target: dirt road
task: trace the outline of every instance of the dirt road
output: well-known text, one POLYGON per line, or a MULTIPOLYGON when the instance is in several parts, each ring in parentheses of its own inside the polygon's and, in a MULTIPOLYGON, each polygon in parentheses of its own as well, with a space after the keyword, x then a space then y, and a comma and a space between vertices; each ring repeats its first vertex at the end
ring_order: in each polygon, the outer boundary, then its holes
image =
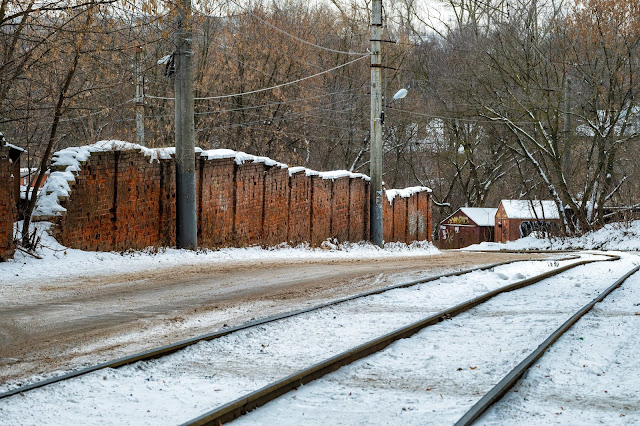
POLYGON ((116 270, 110 275, 55 283, 29 291, 8 290, 0 301, 0 383, 15 383, 34 375, 49 375, 58 370, 67 370, 104 361, 213 331, 227 325, 237 325, 252 319, 313 305, 352 294, 432 275, 510 259, 537 257, 535 255, 447 252, 420 258, 363 259, 359 260, 238 262, 210 265, 184 266, 169 269, 161 268, 141 273, 119 274, 116 270))

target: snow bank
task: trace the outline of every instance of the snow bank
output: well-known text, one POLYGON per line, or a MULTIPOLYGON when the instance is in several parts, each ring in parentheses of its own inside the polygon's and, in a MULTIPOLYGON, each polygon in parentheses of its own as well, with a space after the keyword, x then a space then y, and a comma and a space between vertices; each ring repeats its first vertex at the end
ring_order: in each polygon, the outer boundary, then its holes
MULTIPOLYGON (((166 248, 160 250, 153 248, 146 250, 121 253, 113 252, 91 252, 68 248, 60 244, 48 233, 52 224, 48 222, 37 222, 30 227, 41 237, 41 246, 37 252, 43 259, 36 259, 21 252, 16 252, 14 259, 0 263, 0 285, 48 284, 52 280, 64 278, 99 276, 110 275, 115 271, 119 273, 138 272, 152 269, 167 268, 182 265, 213 264, 217 263, 226 265, 245 262, 350 260, 419 257, 441 253, 431 243, 424 241, 410 244, 398 243, 386 243, 384 249, 367 242, 353 243, 339 243, 327 240, 318 248, 312 248, 305 244, 294 247, 283 244, 269 248, 254 247, 240 248, 224 248, 217 250, 200 250, 196 251, 166 248)), ((18 232, 23 222, 17 222, 18 232)))
POLYGON ((469 246, 464 250, 569 250, 574 249, 628 251, 640 251, 640 221, 635 221, 628 224, 616 223, 608 224, 599 230, 587 233, 583 236, 568 238, 561 238, 557 237, 549 238, 537 238, 534 234, 518 240, 506 243, 489 243, 485 242, 480 244, 469 246))
POLYGON ((413 186, 415 187, 410 187, 402 189, 391 189, 384 191, 390 204, 392 204, 395 197, 399 196, 403 198, 408 198, 417 193, 425 191, 432 192, 431 188, 419 186, 413 186))

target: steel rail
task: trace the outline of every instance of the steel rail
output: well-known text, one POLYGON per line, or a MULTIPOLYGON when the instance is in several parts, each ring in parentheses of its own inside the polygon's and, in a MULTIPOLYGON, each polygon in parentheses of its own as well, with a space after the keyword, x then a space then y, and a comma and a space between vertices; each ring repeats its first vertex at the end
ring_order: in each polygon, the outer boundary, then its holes
POLYGON ((519 289, 536 283, 576 267, 596 262, 620 260, 619 256, 607 254, 599 254, 608 258, 603 260, 592 259, 578 262, 558 268, 530 278, 507 285, 474 298, 389 333, 341 353, 250 393, 186 422, 181 426, 219 425, 233 420, 301 386, 326 375, 340 368, 384 349, 393 343, 401 339, 407 338, 427 327, 454 317, 479 305, 500 294, 519 289))
MULTIPOLYGON (((547 261, 574 260, 580 256, 568 256, 563 258, 526 259, 528 260, 515 259, 449 273, 443 274, 385 287, 381 289, 369 291, 302 309, 291 311, 262 318, 213 332, 134 354, 84 368, 0 393, 0 400, 18 394, 100 370, 108 368, 116 368, 136 362, 159 358, 173 353, 202 341, 208 341, 223 337, 229 334, 252 327, 280 320, 365 297, 383 293, 394 289, 405 288, 437 280, 441 278, 464 275, 472 272, 486 270, 513 263, 527 261, 547 261)), ((560 253, 571 253, 569 252, 555 252, 560 253)), ((530 252, 526 254, 536 254, 530 252)))
POLYGON ((463 415, 455 424, 457 426, 463 426, 470 425, 476 420, 489 408, 503 397, 516 383, 523 375, 550 347, 584 315, 592 309, 595 305, 603 300, 613 291, 622 285, 626 280, 640 269, 640 264, 628 272, 589 303, 583 307, 557 329, 541 344, 528 356, 510 372, 463 415))

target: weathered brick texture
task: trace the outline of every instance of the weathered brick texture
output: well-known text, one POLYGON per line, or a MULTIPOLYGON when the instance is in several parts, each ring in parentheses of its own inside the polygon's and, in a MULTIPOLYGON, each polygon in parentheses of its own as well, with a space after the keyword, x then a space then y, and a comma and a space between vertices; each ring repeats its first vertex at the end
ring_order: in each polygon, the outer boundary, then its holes
POLYGON ((234 227, 235 245, 242 246, 261 244, 262 240, 263 206, 265 173, 265 166, 261 163, 246 163, 241 165, 237 166, 236 171, 235 222, 234 227))
POLYGON ((417 241, 432 241, 432 216, 431 195, 427 190, 415 193, 409 197, 404 197, 396 196, 390 204, 385 196, 384 198, 383 207, 383 237, 386 242, 404 242, 408 244, 417 241))
POLYGON ((288 215, 288 232, 287 241, 294 245, 312 241, 311 240, 311 179, 307 176, 303 170, 292 175, 289 180, 290 192, 288 215))
POLYGON ((330 237, 331 237, 331 214, 332 192, 332 181, 318 176, 311 176, 312 191, 311 220, 311 244, 317 246, 330 237))
POLYGON ((362 241, 368 239, 369 221, 369 217, 368 213, 369 209, 369 195, 368 190, 369 186, 364 179, 349 179, 350 183, 349 195, 349 213, 348 236, 348 241, 362 241))
MULTIPOLYGON (((262 163, 235 164, 234 159, 196 159, 196 170, 199 246, 212 248, 229 246, 276 245, 283 242, 294 244, 309 242, 316 247, 331 237, 340 241, 360 241, 369 239, 369 182, 359 178, 324 179, 320 176, 308 176, 302 171, 289 176, 289 171, 278 166, 266 166, 262 163)), ((62 244, 75 248, 104 251, 175 245, 175 165, 172 158, 152 162, 139 151, 94 152, 78 171, 69 199, 60 202, 67 209, 54 228, 54 234, 62 244)), ((386 241, 408 241, 430 239, 430 197, 423 191, 408 198, 397 197, 391 204, 384 198, 384 237, 386 241)))
POLYGON ((287 241, 289 220, 288 212, 290 191, 289 184, 289 175, 288 170, 276 166, 268 167, 265 172, 264 185, 264 196, 263 217, 262 232, 263 230, 262 242, 264 245, 273 246, 287 241))
POLYGON ((234 159, 222 159, 215 161, 207 161, 201 158, 199 168, 199 188, 203 188, 198 193, 200 197, 199 203, 198 242, 202 247, 221 247, 233 245, 233 230, 235 186, 233 185, 235 169, 234 159))
POLYGON ((0 261, 5 261, 13 256, 14 251, 13 240, 13 227, 15 211, 14 191, 11 174, 12 166, 9 157, 9 150, 4 147, 0 147, 0 261))
POLYGON ((407 235, 407 202, 408 198, 396 197, 393 202, 393 212, 394 216, 393 221, 393 241, 398 242, 407 242, 406 233, 407 235))
POLYGON ((344 242, 349 240, 349 236, 350 190, 350 178, 346 177, 343 177, 333 180, 332 185, 331 218, 331 237, 336 239, 340 242, 344 242))

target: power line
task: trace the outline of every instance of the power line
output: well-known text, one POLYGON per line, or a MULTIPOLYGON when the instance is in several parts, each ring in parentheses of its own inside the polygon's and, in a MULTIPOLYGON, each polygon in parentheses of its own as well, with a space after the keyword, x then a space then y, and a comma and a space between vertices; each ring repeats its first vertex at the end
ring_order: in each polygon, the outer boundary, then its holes
POLYGON ((247 12, 251 16, 269 27, 300 42, 311 46, 323 50, 331 52, 336 53, 351 55, 366 55, 369 53, 359 52, 354 52, 344 51, 333 49, 318 45, 300 38, 290 33, 275 26, 259 17, 255 15, 248 9, 241 5, 236 1, 232 0, 233 3, 247 12))
MULTIPOLYGON (((193 98, 196 100, 211 100, 229 98, 237 96, 240 96, 268 91, 298 83, 321 75, 331 72, 349 65, 368 57, 368 55, 366 55, 324 71, 315 74, 310 76, 305 77, 292 81, 274 86, 241 93, 222 95, 209 97, 193 98)), ((176 99, 173 97, 161 97, 145 95, 145 97, 153 99, 172 100, 176 99)))

